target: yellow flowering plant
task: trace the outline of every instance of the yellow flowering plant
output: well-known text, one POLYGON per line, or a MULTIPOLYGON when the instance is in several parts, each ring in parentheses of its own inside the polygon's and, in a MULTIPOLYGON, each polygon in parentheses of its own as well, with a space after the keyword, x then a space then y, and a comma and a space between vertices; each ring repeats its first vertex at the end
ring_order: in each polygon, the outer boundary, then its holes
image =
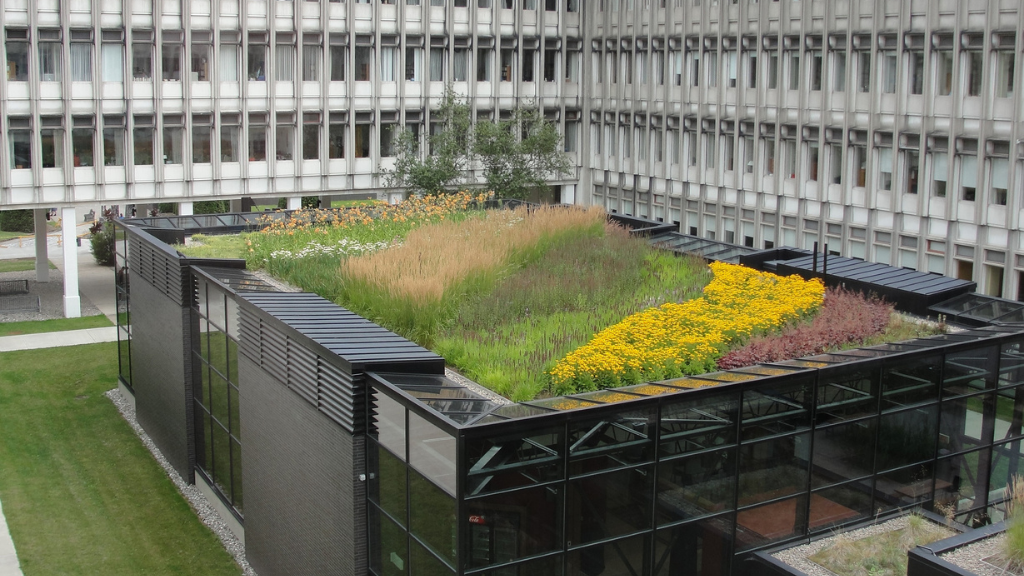
POLYGON ((796 275, 784 277, 728 263, 711 263, 714 279, 704 288, 703 296, 681 303, 669 303, 634 314, 596 334, 588 343, 565 356, 548 372, 553 393, 560 394, 614 387, 684 375, 700 374, 714 370, 716 360, 733 346, 745 341, 753 335, 771 332, 815 312, 823 301, 824 287, 820 279, 805 280, 796 275))

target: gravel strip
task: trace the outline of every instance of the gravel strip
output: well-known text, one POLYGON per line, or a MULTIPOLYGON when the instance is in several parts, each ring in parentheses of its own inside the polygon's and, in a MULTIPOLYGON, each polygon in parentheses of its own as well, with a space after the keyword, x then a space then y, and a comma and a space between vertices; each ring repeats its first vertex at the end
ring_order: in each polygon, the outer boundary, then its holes
POLYGON ((515 404, 510 400, 505 398, 485 387, 446 367, 445 372, 446 377, 459 384, 468 388, 472 391, 496 403, 504 405, 507 404, 515 404))
MULTIPOLYGON (((773 557, 789 565, 802 571, 809 576, 836 576, 833 572, 810 560, 808 558, 840 539, 853 540, 858 540, 886 532, 905 528, 907 521, 906 515, 885 522, 848 532, 839 532, 834 536, 803 545, 789 548, 772 554, 773 557)), ((949 530, 949 536, 955 535, 955 531, 949 530)))
MULTIPOLYGON (((31 312, 8 312, 0 313, 0 322, 32 321, 64 318, 63 299, 64 295, 63 276, 59 270, 51 269, 49 273, 49 282, 43 283, 36 282, 36 275, 34 270, 28 271, 8 272, 0 273, 0 280, 29 280, 29 296, 40 296, 40 309, 39 313, 31 312)), ((82 316, 91 316, 101 314, 100 310, 84 297, 80 297, 82 316)))
POLYGON ((996 555, 1001 551, 1004 534, 1000 533, 991 537, 957 549, 940 556, 940 558, 954 565, 972 572, 978 576, 1006 576, 1020 573, 1006 570, 989 563, 984 560, 996 555))
POLYGON ((191 506, 201 521, 213 531, 241 568, 244 576, 257 576, 255 571, 249 566, 245 556, 245 548, 196 486, 187 484, 167 461, 148 435, 136 421, 135 412, 128 401, 123 398, 119 389, 115 388, 107 392, 106 396, 111 400, 125 419, 170 478, 175 485, 191 506))

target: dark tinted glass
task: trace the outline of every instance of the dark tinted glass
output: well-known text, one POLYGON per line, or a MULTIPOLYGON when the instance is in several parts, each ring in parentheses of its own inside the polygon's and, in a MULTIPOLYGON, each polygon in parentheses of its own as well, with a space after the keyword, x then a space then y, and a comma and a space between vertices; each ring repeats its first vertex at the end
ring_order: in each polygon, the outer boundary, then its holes
POLYGON ((880 420, 877 447, 876 471, 886 470, 921 461, 930 460, 934 457, 936 448, 937 406, 933 405, 901 412, 883 415, 880 420))
POLYGON ((669 456, 710 449, 736 442, 736 423, 739 407, 738 394, 731 392, 724 395, 669 404, 662 408, 660 424, 660 434, 659 457, 664 458, 669 456))
POLYGON ((372 504, 368 506, 370 550, 370 566, 378 576, 406 576, 406 564, 409 560, 408 547, 408 537, 405 531, 381 513, 372 504))
POLYGON ((867 479, 863 481, 831 487, 814 493, 810 496, 809 528, 811 532, 830 529, 842 523, 849 523, 856 520, 868 518, 873 514, 872 507, 872 479, 867 479))
MULTIPOLYGON (((990 464, 990 450, 986 448, 981 450, 955 455, 945 458, 940 458, 936 463, 935 493, 934 497, 937 505, 950 506, 960 509, 981 504, 981 496, 984 491, 984 486, 979 486, 978 482, 984 482, 983 477, 987 474, 990 464), (970 502, 961 502, 966 499, 970 502)), ((1003 466, 996 465, 994 469, 1002 469, 1005 473, 1007 460, 1002 460, 1003 466)), ((1002 487, 1006 487, 1004 481, 1002 487)))
POLYGON ((933 479, 932 475, 933 467, 932 462, 925 462, 920 464, 880 474, 876 479, 874 508, 883 512, 896 508, 902 508, 912 506, 920 502, 930 500, 932 496, 933 479))
POLYGON ((406 460, 406 428, 405 417, 406 409, 400 404, 375 388, 371 388, 369 434, 382 445, 402 460, 406 460))
POLYGON ((876 369, 868 370, 830 370, 821 374, 818 386, 816 419, 819 425, 837 421, 850 419, 876 414, 878 409, 877 398, 878 390, 876 369))
POLYGON ((378 446, 375 442, 369 441, 367 445, 367 455, 369 471, 368 494, 369 499, 378 504, 401 525, 405 526, 407 513, 407 490, 406 467, 404 463, 385 449, 378 446))
POLYGON ((652 572, 658 576, 694 575, 709 576, 725 576, 730 574, 730 565, 734 527, 732 513, 661 530, 656 533, 655 553, 652 572))
POLYGON ((489 438, 469 440, 465 443, 467 477, 465 493, 470 496, 535 484, 563 478, 564 435, 561 426, 542 430, 489 438))
POLYGON ((465 541, 469 549, 466 555, 472 567, 491 565, 561 549, 564 541, 561 524, 563 497, 561 488, 557 486, 547 486, 526 489, 465 501, 467 519, 464 528, 467 537, 465 541))
POLYGON ((612 576, 631 576, 644 574, 645 558, 649 553, 651 535, 641 535, 570 551, 567 556, 567 562, 568 574, 612 576))
POLYGON ((928 402, 937 398, 941 355, 931 355, 918 359, 901 361, 899 364, 886 366, 882 368, 882 411, 928 402))
POLYGON ((986 410, 986 405, 992 402, 993 395, 989 393, 969 397, 947 398, 942 402, 940 420, 940 434, 938 447, 941 455, 969 450, 977 447, 983 442, 982 437, 985 430, 983 414, 986 410))
MULTIPOLYGON (((993 446, 990 465, 991 471, 989 489, 993 491, 1005 489, 1010 482, 1013 476, 1024 476, 1024 441, 1014 439, 1014 441, 993 446)), ((939 467, 940 472, 944 469, 939 467)))
POLYGON ((566 539, 575 544, 584 544, 650 528, 651 524, 651 498, 653 478, 653 470, 651 466, 631 468, 570 481, 567 485, 567 514, 566 539))
POLYGON ((999 374, 999 387, 1014 386, 1024 383, 1024 342, 1017 341, 1005 344, 1001 347, 999 374))
POLYGON ((852 423, 833 426, 815 431, 814 440, 814 472, 812 476, 812 487, 819 487, 842 482, 871 474, 873 470, 874 452, 877 417, 852 423))
POLYGON ((994 387, 996 367, 995 348, 990 346, 967 351, 952 353, 947 355, 943 372, 943 396, 948 397, 969 394, 994 387))
POLYGON ((764 384, 754 389, 744 391, 742 402, 742 428, 741 441, 749 441, 762 437, 791 432, 808 428, 810 424, 811 406, 811 389, 812 379, 800 378, 797 382, 764 384))
POLYGON ((746 506, 796 493, 807 489, 807 480, 810 433, 801 435, 781 437, 756 443, 740 445, 738 506, 746 506))
POLYGON ((456 563, 456 532, 457 528, 455 499, 426 479, 414 470, 409 470, 410 494, 410 518, 411 532, 415 535, 438 555, 453 565, 456 563))
POLYGON ((735 495, 736 448, 701 453, 694 456, 660 462, 658 470, 657 495, 657 512, 659 524, 665 524, 716 513, 733 507, 735 495))
POLYGON ((412 544, 412 554, 410 570, 410 574, 426 576, 445 576, 454 575, 454 571, 450 569, 447 565, 414 540, 412 544))
POLYGON ((745 550, 801 535, 806 533, 807 503, 808 499, 806 495, 796 497, 737 512, 736 520, 737 524, 737 550, 745 550))
POLYGON ((653 431, 655 418, 655 408, 645 410, 612 414, 603 417, 570 424, 569 437, 570 474, 575 475, 652 461, 654 457, 653 431))
POLYGON ((479 576, 559 576, 563 575, 563 555, 559 555, 549 556, 539 559, 527 561, 522 563, 480 573, 479 576))

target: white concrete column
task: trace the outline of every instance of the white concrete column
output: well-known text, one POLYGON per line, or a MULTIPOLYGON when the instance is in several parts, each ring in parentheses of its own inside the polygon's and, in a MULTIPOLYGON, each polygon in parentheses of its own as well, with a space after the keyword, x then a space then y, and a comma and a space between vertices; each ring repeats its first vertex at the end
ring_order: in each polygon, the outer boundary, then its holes
POLYGON ((193 215, 193 202, 180 202, 178 208, 178 215, 181 216, 189 215, 193 215))
POLYGON ((242 199, 234 199, 229 201, 228 211, 232 213, 239 213, 243 211, 242 208, 243 203, 242 199))
POLYGON ((63 248, 64 284, 64 309, 65 317, 70 318, 81 317, 81 301, 79 290, 78 258, 77 235, 77 216, 75 207, 63 207, 61 211, 61 231, 63 248))
POLYGON ((302 197, 287 197, 287 210, 296 210, 301 209, 302 205, 301 206, 302 197))
POLYGON ((45 208, 36 208, 34 211, 35 253, 35 260, 36 282, 45 283, 49 281, 49 276, 48 255, 46 214, 49 210, 45 208))

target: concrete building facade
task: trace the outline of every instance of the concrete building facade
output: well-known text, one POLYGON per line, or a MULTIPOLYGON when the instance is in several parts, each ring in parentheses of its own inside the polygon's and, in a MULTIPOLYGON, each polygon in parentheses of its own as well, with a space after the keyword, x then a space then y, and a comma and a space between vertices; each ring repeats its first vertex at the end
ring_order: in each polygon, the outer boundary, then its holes
POLYGON ((432 131, 431 112, 448 84, 467 97, 476 119, 496 119, 515 106, 533 102, 564 131, 564 150, 576 158, 578 172, 557 183, 561 202, 604 205, 611 211, 678 223, 684 233, 755 247, 828 245, 829 252, 975 280, 986 294, 1020 298, 1024 289, 1024 237, 1020 232, 1024 126, 1019 122, 1022 7, 1013 1, 815 0, 413 0, 326 2, 271 0, 40 0, 8 0, 0 11, 6 67, 1 82, 0 208, 72 206, 84 202, 123 203, 181 202, 185 214, 194 200, 252 196, 291 197, 348 192, 385 192, 377 173, 391 162, 391 127, 398 124, 423 135, 432 131))

